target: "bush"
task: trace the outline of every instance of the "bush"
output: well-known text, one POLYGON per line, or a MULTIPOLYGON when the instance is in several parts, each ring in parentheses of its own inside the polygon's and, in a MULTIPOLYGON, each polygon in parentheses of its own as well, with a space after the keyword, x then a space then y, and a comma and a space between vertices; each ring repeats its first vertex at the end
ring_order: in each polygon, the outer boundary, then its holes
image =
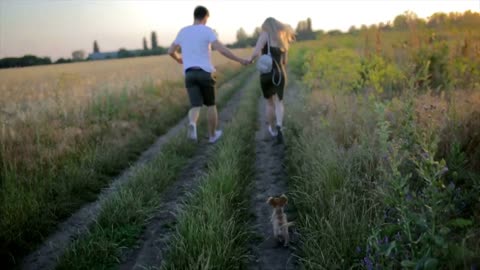
POLYGON ((360 75, 361 67, 361 57, 353 51, 348 49, 335 49, 330 51, 321 49, 311 55, 310 61, 305 61, 306 71, 303 79, 310 88, 337 90, 344 92, 350 92, 354 89, 358 89, 361 79, 360 75))
POLYGON ((415 74, 424 73, 425 71, 425 79, 419 80, 417 83, 420 89, 431 89, 439 91, 440 90, 451 89, 452 83, 451 75, 449 69, 449 48, 446 42, 436 42, 427 47, 420 48, 414 56, 413 60, 415 64, 415 74))
POLYGON ((375 55, 361 60, 361 69, 360 74, 361 78, 358 84, 359 90, 372 89, 378 94, 386 94, 387 96, 391 96, 395 93, 399 93, 405 86, 405 78, 401 70, 394 64, 389 62, 382 57, 375 55))

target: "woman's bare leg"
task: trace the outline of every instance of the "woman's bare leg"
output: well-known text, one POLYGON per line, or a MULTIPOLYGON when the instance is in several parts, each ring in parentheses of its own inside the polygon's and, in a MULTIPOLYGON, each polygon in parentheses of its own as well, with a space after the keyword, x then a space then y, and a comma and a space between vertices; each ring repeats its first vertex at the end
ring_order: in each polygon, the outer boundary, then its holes
POLYGON ((274 128, 275 126, 275 102, 273 96, 266 100, 266 116, 268 124, 270 127, 274 128))
POLYGON ((281 127, 283 126, 284 110, 284 106, 283 101, 279 99, 277 95, 275 95, 273 96, 275 112, 276 124, 277 126, 281 127))

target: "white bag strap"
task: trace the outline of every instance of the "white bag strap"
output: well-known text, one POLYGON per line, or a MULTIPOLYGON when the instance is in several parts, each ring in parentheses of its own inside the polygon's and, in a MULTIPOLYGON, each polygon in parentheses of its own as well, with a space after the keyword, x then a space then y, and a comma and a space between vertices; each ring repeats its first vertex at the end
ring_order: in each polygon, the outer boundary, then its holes
POLYGON ((276 86, 280 85, 280 84, 282 80, 282 72, 280 67, 276 60, 275 60, 271 55, 270 46, 270 38, 268 32, 267 33, 267 54, 270 55, 272 57, 272 61, 276 66, 279 71, 279 78, 277 83, 275 80, 275 68, 274 70, 272 66, 272 71, 273 69, 272 77, 272 83, 276 86))
POLYGON ((279 72, 279 75, 278 82, 275 81, 275 68, 274 70, 272 66, 272 71, 273 69, 272 77, 272 82, 275 86, 279 86, 282 80, 282 72, 281 68, 275 59, 274 60, 272 56, 272 59, 276 66, 279 72))
POLYGON ((267 34, 267 54, 270 55, 271 55, 270 48, 270 38, 268 32, 266 32, 267 34))

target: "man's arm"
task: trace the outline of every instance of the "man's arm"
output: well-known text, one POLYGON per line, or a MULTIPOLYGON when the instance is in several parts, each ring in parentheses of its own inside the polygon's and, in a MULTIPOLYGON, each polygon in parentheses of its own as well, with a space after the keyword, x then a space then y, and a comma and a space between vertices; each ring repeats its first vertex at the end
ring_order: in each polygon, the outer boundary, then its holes
POLYGON ((176 61, 180 64, 183 64, 183 61, 179 53, 178 54, 178 49, 181 47, 178 44, 172 43, 169 49, 168 50, 168 54, 176 61))
POLYGON ((214 40, 216 41, 212 42, 212 48, 216 50, 222 54, 224 56, 232 60, 240 63, 244 65, 245 65, 249 63, 249 61, 238 57, 234 54, 218 40, 214 40))

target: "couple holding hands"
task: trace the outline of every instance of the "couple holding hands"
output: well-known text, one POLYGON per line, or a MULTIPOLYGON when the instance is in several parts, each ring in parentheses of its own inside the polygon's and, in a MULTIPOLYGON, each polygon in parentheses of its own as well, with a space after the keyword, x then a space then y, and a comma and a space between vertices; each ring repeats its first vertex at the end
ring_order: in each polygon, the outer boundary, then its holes
POLYGON ((214 144, 222 135, 222 131, 217 129, 218 115, 215 103, 215 80, 211 75, 215 71, 211 59, 211 48, 215 49, 224 56, 245 65, 252 63, 259 55, 269 53, 273 60, 273 66, 270 72, 261 74, 260 81, 263 94, 266 101, 266 112, 268 123, 268 130, 272 137, 277 137, 277 142, 283 142, 282 126, 284 111, 284 106, 282 102, 286 79, 287 52, 290 44, 295 38, 292 28, 271 17, 266 19, 261 27, 262 31, 259 36, 254 50, 249 60, 238 57, 234 54, 218 40, 214 31, 206 25, 209 15, 208 10, 202 6, 197 6, 194 11, 194 24, 181 29, 168 51, 170 56, 183 66, 185 74, 185 82, 191 106, 188 114, 189 120, 188 137, 193 140, 197 140, 197 133, 196 126, 202 105, 207 106, 207 111, 209 142, 214 144))

